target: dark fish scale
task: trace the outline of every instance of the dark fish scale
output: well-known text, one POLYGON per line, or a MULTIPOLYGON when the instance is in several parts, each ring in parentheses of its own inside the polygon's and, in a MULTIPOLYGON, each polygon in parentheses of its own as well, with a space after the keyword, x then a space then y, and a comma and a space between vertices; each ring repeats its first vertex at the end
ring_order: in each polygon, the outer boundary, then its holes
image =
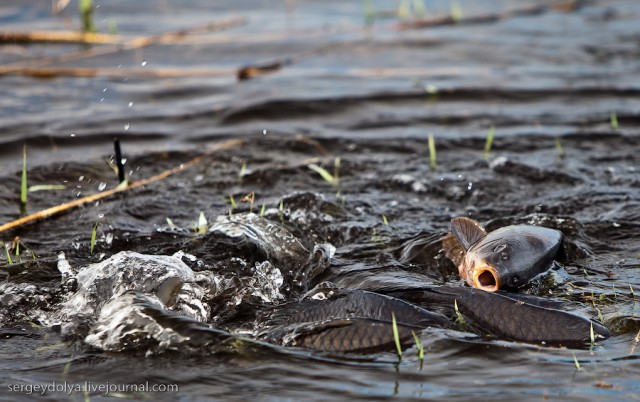
POLYGON ((464 319, 471 321, 473 325, 500 337, 525 342, 580 346, 590 341, 591 324, 597 338, 606 338, 611 336, 610 330, 600 324, 579 316, 549 307, 550 303, 527 296, 519 295, 507 295, 503 292, 491 293, 472 288, 462 287, 437 287, 429 289, 419 289, 404 291, 392 291, 390 294, 429 309, 445 310, 444 314, 453 314, 454 299, 464 319))
POLYGON ((512 299, 500 294, 492 294, 472 289, 465 295, 456 297, 461 313, 494 334, 521 341, 538 343, 543 342, 554 344, 575 344, 589 341, 591 326, 593 325, 594 334, 601 337, 610 337, 610 332, 606 327, 579 316, 557 310, 532 305, 512 299))
POLYGON ((394 341, 393 337, 392 314, 396 316, 400 340, 410 340, 412 336, 411 331, 417 331, 431 325, 447 326, 449 322, 444 316, 429 311, 394 297, 361 290, 332 289, 328 299, 306 299, 280 306, 268 323, 265 339, 272 342, 282 342, 293 334, 296 345, 313 349, 334 352, 367 352, 393 348, 394 341))
MULTIPOLYGON (((370 352, 393 348, 395 342, 393 336, 393 328, 392 323, 388 322, 365 319, 355 319, 349 321, 347 325, 336 327, 329 325, 324 328, 319 328, 310 333, 301 335, 296 338, 296 344, 302 347, 330 352, 370 352)), ((421 328, 408 325, 398 324, 397 326, 400 340, 404 343, 412 338, 412 331, 419 331, 421 328)))

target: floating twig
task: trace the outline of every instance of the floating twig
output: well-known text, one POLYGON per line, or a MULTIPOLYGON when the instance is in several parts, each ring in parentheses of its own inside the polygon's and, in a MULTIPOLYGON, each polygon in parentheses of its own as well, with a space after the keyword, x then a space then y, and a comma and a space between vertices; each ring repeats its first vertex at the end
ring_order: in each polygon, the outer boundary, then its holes
POLYGON ((56 63, 63 63, 98 56, 102 56, 119 52, 147 47, 157 43, 169 41, 176 41, 191 34, 226 29, 245 23, 246 19, 239 17, 234 17, 190 28, 182 29, 154 35, 135 38, 121 43, 116 43, 95 48, 53 56, 40 58, 34 61, 21 62, 0 66, 0 75, 20 73, 24 70, 50 65, 56 63))
POLYGON ((139 180, 132 183, 127 186, 120 186, 113 189, 81 198, 76 199, 70 202, 51 207, 35 213, 7 223, 0 226, 0 232, 2 232, 44 219, 68 210, 129 190, 156 182, 193 166, 199 163, 206 157, 218 151, 234 148, 244 144, 245 140, 233 139, 217 144, 204 153, 187 162, 148 178, 139 180))

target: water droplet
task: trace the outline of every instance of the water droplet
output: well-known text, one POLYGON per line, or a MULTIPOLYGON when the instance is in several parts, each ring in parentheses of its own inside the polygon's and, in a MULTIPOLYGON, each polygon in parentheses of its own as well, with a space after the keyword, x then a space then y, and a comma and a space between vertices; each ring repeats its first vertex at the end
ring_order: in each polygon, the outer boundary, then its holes
POLYGON ((125 131, 128 131, 130 127, 130 123, 125 123, 124 128, 125 131))
POLYGON ((133 102, 129 102, 128 105, 129 108, 132 108, 134 104, 133 102))
POLYGON ((102 92, 105 93, 107 92, 108 88, 104 87, 106 88, 103 88, 102 92))
POLYGON ((121 164, 123 165, 126 164, 127 160, 126 158, 122 158, 121 160, 121 164))
POLYGON ((76 137, 76 134, 75 133, 71 133, 70 136, 71 137, 76 137))
POLYGON ((98 218, 100 219, 104 218, 104 214, 100 213, 99 215, 98 213, 98 218))
POLYGON ((83 175, 78 177, 80 178, 77 180, 82 181, 84 180, 84 176, 83 175))
POLYGON ((106 182, 101 182, 98 187, 99 192, 100 191, 102 191, 106 188, 107 184, 106 182))
POLYGON ((100 102, 104 102, 104 99, 106 98, 102 98, 101 97, 100 102))
POLYGON ((141 67, 142 65, 143 67, 147 65, 147 61, 145 60, 144 59, 141 63, 141 67))
POLYGON ((471 182, 469 182, 467 187, 468 191, 471 191, 473 186, 473 183, 471 182))
POLYGON ((265 129, 263 129, 262 134, 265 135, 267 134, 267 130, 265 129))

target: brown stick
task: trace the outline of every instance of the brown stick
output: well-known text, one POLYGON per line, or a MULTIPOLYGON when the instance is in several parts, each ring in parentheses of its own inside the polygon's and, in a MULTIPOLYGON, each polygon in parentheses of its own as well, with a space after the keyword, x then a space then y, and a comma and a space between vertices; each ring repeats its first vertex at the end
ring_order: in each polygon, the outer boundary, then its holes
POLYGON ((110 77, 114 78, 125 77, 156 78, 199 77, 233 77, 236 73, 236 69, 230 68, 225 69, 207 68, 147 68, 143 69, 137 68, 115 68, 93 67, 47 67, 25 68, 18 71, 9 72, 4 70, 0 67, 0 75, 9 73, 40 78, 54 78, 63 76, 68 77, 110 77))
POLYGON ((99 200, 113 195, 158 181, 176 173, 200 163, 205 157, 210 155, 215 152, 232 148, 245 144, 244 140, 233 139, 217 144, 202 154, 185 163, 163 172, 154 176, 136 181, 127 186, 117 187, 113 189, 81 198, 49 208, 7 223, 0 226, 0 232, 2 232, 44 219, 79 206, 99 200))
POLYGON ((69 43, 92 44, 110 44, 122 42, 122 38, 116 35, 108 34, 92 33, 68 31, 33 31, 29 32, 0 32, 0 42, 5 43, 38 43, 42 42, 49 43, 69 43))
POLYGON ((136 38, 120 43, 74 52, 66 53, 59 55, 37 59, 31 62, 19 62, 6 65, 0 67, 0 75, 14 73, 27 68, 40 67, 56 63, 63 63, 91 57, 106 55, 122 51, 137 49, 168 40, 177 40, 193 33, 206 32, 230 28, 244 23, 246 18, 229 18, 224 20, 206 24, 201 26, 149 36, 136 38))

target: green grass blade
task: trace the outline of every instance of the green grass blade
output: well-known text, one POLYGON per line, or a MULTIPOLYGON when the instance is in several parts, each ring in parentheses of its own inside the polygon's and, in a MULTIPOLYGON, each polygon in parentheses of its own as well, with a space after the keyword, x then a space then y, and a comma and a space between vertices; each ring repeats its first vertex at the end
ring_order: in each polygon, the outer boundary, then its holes
POLYGON ((324 168, 316 164, 310 164, 306 166, 312 170, 319 174, 324 180, 333 185, 335 185, 336 181, 335 177, 329 172, 324 168))
POLYGON ((93 228, 90 241, 90 255, 93 255, 93 253, 96 241, 97 230, 99 223, 97 221, 93 228))
POLYGON ((47 191, 62 190, 66 189, 66 185, 60 185, 52 184, 48 185, 44 184, 46 185, 37 185, 29 186, 27 192, 47 191))
POLYGON ((459 2, 458 0, 452 0, 450 4, 450 9, 451 19, 456 23, 462 20, 463 18, 463 12, 462 7, 459 2))
POLYGON ((557 160, 561 160, 564 158, 565 154, 565 152, 560 139, 558 138, 555 139, 555 143, 556 151, 557 151, 556 158, 557 160))
POLYGON ((6 243, 2 243, 2 247, 4 248, 6 255, 6 259, 7 257, 8 264, 12 265, 13 263, 12 259, 11 258, 10 251, 7 244, 6 243))
POLYGON ((432 134, 429 134, 428 139, 429 156, 430 166, 431 170, 436 170, 436 153, 435 142, 434 138, 432 134))
POLYGON ((572 352, 572 354, 574 362, 576 369, 576 371, 581 371, 581 367, 579 362, 574 352, 572 352))
POLYGON ((388 220, 386 216, 387 215, 382 215, 383 223, 386 227, 389 223, 388 220))
POLYGON ((417 335, 413 330, 412 333, 418 352, 418 357, 421 363, 423 362, 424 356, 424 347, 420 341, 420 340, 417 335))
POLYGON ((410 9, 410 5, 409 0, 401 0, 397 10, 397 17, 400 19, 405 19, 409 18, 411 14, 410 9))
POLYGON ((399 359, 403 358, 402 357, 402 351, 399 334, 395 314, 396 313, 392 312, 392 325, 394 341, 399 359))
POLYGON ((196 228, 196 233, 201 234, 203 234, 207 232, 208 228, 208 223, 206 218, 203 212, 200 212, 197 225, 196 228))
POLYGON ((613 130, 617 130, 619 127, 618 123, 617 114, 614 112, 612 112, 610 116, 610 125, 613 130))
POLYGON ((489 130, 486 140, 484 150, 483 156, 485 160, 488 160, 489 158, 490 153, 495 133, 495 126, 492 125, 489 130))
POLYGON ((413 4, 414 12, 417 17, 423 18, 427 15, 427 10, 425 5, 424 0, 413 0, 413 4))
POLYGON ((23 150, 23 163, 22 170, 21 191, 21 195, 20 199, 22 208, 26 207, 27 199, 28 188, 27 183, 27 176, 26 145, 24 145, 23 150))
POLYGON ((263 200, 262 206, 260 210, 259 216, 263 217, 265 213, 266 205, 264 201, 263 200))
POLYGON ((458 308, 457 301, 457 299, 454 299, 454 307, 456 315, 456 318, 455 323, 461 327, 464 328, 466 327, 466 321, 461 313, 458 308))

